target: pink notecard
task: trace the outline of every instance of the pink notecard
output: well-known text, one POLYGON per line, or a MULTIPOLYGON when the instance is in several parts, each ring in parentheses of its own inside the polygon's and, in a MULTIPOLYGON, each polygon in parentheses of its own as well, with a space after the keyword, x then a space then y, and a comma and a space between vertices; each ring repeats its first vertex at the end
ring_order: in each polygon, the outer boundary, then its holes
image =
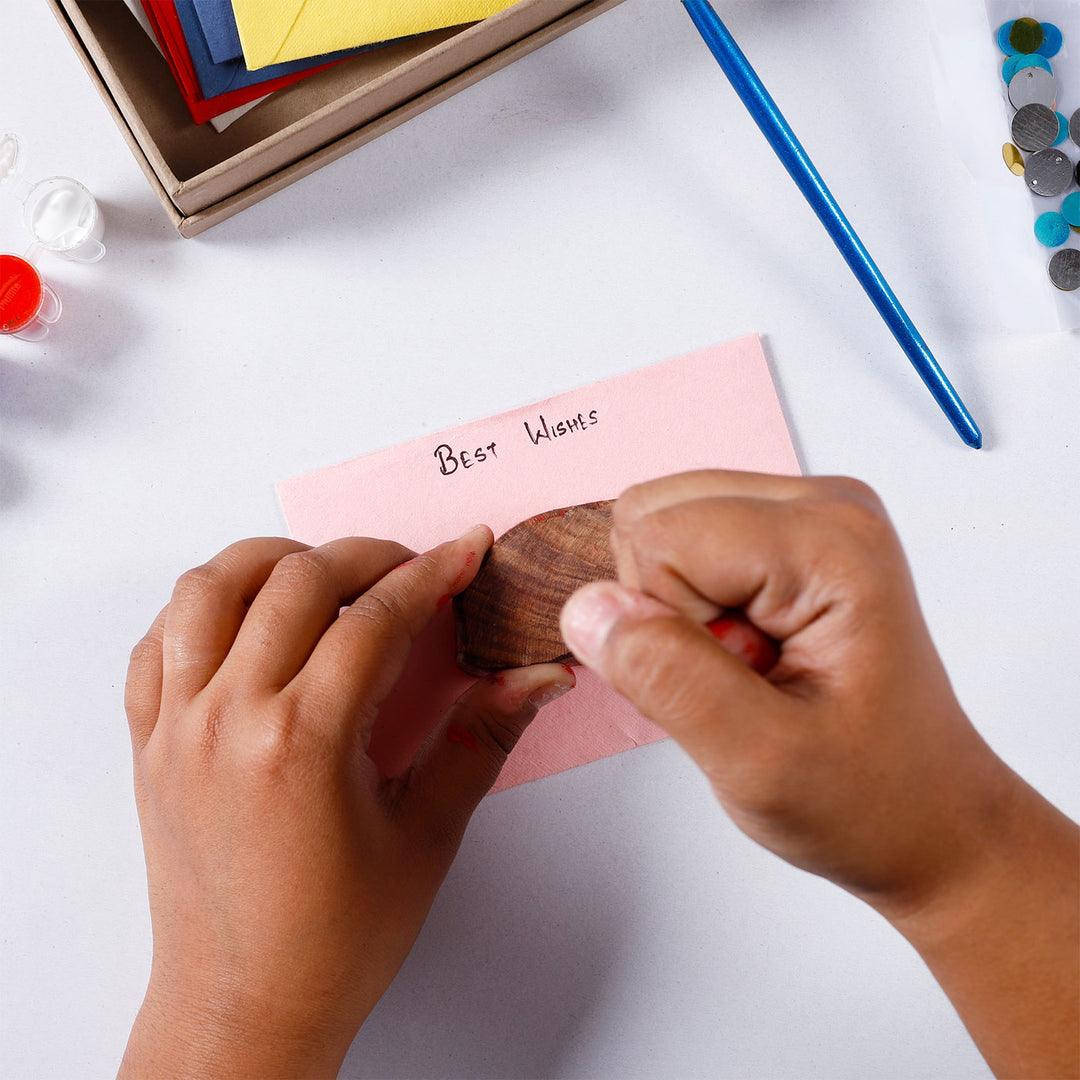
MULTIPOLYGON (((417 551, 427 549, 483 521, 499 536, 520 521, 552 508, 614 498, 633 483, 689 469, 724 468, 794 475, 800 471, 759 340, 751 336, 662 363, 280 483, 277 488, 292 537, 314 546, 342 536, 363 535, 394 539, 417 551)), ((565 770, 664 737, 660 730, 585 669, 577 668, 578 688, 541 711, 510 756, 494 791, 565 770)), ((453 618, 447 607, 417 642, 403 677, 381 710, 369 753, 389 775, 405 768, 436 719, 472 680, 456 668, 453 618)))

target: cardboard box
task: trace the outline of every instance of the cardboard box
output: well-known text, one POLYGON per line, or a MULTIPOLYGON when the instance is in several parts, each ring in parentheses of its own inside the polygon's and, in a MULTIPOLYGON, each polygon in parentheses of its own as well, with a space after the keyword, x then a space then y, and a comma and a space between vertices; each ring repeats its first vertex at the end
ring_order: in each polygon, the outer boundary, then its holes
POLYGON ((494 16, 469 26, 434 32, 360 55, 278 91, 219 134, 208 124, 194 125, 165 62, 122 0, 48 0, 179 233, 187 238, 196 235, 612 7, 621 0, 521 0, 494 16))

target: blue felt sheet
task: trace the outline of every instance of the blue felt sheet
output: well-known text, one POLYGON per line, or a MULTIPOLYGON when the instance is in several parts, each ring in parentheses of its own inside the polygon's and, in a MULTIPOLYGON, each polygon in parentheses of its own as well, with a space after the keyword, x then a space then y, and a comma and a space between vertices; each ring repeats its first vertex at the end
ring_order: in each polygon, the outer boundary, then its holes
MULTIPOLYGON (((367 46, 269 66, 252 71, 248 70, 242 58, 215 64, 196 9, 195 0, 175 0, 175 9, 180 21, 203 96, 207 99, 235 90, 256 85, 278 77, 301 71, 364 52, 380 46, 367 46)), ((231 16, 230 0, 220 0, 228 8, 231 16)))

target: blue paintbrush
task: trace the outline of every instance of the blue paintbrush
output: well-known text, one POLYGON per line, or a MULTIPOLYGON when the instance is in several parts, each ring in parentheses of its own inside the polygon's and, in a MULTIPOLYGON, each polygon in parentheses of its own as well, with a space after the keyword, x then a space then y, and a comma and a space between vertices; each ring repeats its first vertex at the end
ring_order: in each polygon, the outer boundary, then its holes
POLYGON ((981 448, 982 437, 977 425, 847 219, 762 82, 708 0, 682 0, 692 20, 751 115, 824 226, 855 275, 924 382, 964 442, 974 448, 981 448))

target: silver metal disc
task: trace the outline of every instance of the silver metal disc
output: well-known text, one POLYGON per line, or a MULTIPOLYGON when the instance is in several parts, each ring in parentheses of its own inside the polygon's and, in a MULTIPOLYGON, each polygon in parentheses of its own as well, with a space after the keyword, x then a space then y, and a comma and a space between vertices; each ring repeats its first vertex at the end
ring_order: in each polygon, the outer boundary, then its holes
POLYGON ((1013 119, 1011 127, 1013 142, 1022 149, 1030 152, 1043 150, 1052 146, 1061 131, 1056 113, 1047 106, 1040 104, 1030 104, 1018 110, 1013 119))
POLYGON ((1069 131, 1071 139, 1075 144, 1080 145, 1080 109, 1077 109, 1072 115, 1069 124, 1069 131))
POLYGON ((1065 248, 1054 255, 1049 262, 1048 271, 1051 281, 1060 291, 1074 291, 1080 288, 1080 249, 1072 248, 1065 248))
POLYGON ((1070 158, 1059 150, 1050 147, 1032 154, 1027 159, 1025 177, 1028 186, 1035 194, 1047 197, 1062 195, 1072 184, 1074 179, 1074 165, 1070 158))
POLYGON ((1018 109, 1031 104, 1041 104, 1053 109, 1057 100, 1056 81, 1052 74, 1039 67, 1028 67, 1017 71, 1010 83, 1008 89, 1009 98, 1014 108, 1018 109))

